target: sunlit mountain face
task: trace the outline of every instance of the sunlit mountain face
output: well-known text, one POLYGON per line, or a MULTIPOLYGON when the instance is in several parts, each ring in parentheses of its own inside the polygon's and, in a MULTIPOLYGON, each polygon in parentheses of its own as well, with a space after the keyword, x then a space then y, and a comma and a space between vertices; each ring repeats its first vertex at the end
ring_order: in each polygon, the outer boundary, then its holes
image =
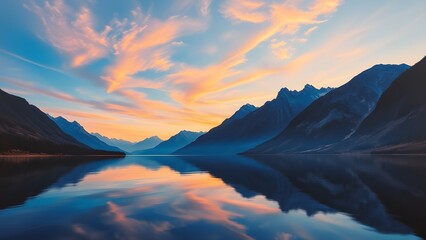
POLYGON ((303 239, 308 236, 314 239, 339 239, 344 236, 350 239, 420 239, 425 236, 425 207, 423 203, 426 199, 424 172, 426 165, 423 157, 385 156, 378 157, 362 156, 355 157, 317 156, 310 155, 287 157, 258 157, 254 159, 240 156, 199 157, 193 156, 176 157, 170 156, 128 156, 123 159, 110 159, 78 157, 1 158, 0 183, 1 188, 0 239, 137 239, 142 236, 147 239, 303 239), (17 189, 25 189, 25 194, 17 189))

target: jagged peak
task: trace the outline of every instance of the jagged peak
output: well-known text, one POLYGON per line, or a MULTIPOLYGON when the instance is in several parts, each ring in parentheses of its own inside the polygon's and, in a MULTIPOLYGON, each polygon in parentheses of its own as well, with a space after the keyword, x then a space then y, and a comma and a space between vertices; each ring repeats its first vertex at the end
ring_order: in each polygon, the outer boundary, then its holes
POLYGON ((240 107, 240 109, 244 109, 249 108, 249 109, 256 108, 254 105, 247 103, 245 104, 240 107))
POLYGON ((310 89, 312 89, 319 90, 317 88, 310 84, 306 84, 302 90, 302 91, 310 89))
POLYGON ((249 104, 248 103, 243 105, 232 115, 234 116, 238 115, 242 113, 246 113, 251 112, 257 109, 258 108, 251 104, 249 104))
POLYGON ((182 134, 198 134, 203 133, 205 132, 199 131, 200 132, 186 130, 182 130, 177 134, 175 135, 182 134))
POLYGON ((148 137, 143 140, 157 139, 161 139, 160 140, 162 139, 156 135, 153 136, 149 137, 148 137))
POLYGON ((379 63, 381 64, 376 64, 371 67, 372 68, 377 68, 384 67, 395 66, 408 67, 412 67, 409 65, 404 63, 400 64, 387 64, 379 63))
POLYGON ((279 97, 285 95, 289 93, 299 93, 309 90, 314 90, 318 91, 321 89, 318 89, 312 85, 310 84, 306 84, 303 89, 299 91, 295 90, 291 90, 286 87, 281 88, 277 95, 277 97, 279 97))

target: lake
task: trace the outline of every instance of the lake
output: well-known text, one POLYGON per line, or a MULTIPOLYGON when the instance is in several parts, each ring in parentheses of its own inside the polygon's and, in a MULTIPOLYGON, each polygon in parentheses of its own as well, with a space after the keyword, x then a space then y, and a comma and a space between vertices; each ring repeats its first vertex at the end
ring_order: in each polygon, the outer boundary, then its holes
POLYGON ((295 155, 291 156, 129 156, 119 159, 109 159, 81 157, 0 157, 0 239, 284 239, 421 239, 426 237, 426 156, 371 156, 295 155))

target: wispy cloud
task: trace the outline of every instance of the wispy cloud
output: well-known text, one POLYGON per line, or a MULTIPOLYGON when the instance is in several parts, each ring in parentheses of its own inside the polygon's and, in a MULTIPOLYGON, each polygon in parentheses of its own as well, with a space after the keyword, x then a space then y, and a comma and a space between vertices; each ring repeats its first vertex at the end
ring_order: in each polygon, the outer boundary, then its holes
POLYGON ((43 64, 39 63, 24 57, 10 52, 3 49, 0 49, 0 52, 7 55, 20 60, 24 62, 29 63, 38 67, 52 71, 63 74, 65 73, 60 69, 56 68, 43 64))
POLYGON ((77 67, 89 63, 94 60, 98 59, 107 55, 108 53, 108 44, 107 35, 111 29, 108 25, 100 33, 95 30, 94 22, 91 11, 88 7, 83 7, 76 13, 61 0, 56 0, 53 2, 45 1, 43 5, 41 6, 34 3, 24 5, 24 6, 38 15, 45 29, 45 33, 44 38, 60 51, 70 55, 73 67, 77 67))
POLYGON ((200 11, 203 16, 208 16, 210 13, 210 5, 212 1, 213 0, 201 0, 200 3, 200 11))
POLYGON ((312 27, 307 30, 305 30, 307 31, 303 34, 308 35, 315 31, 318 27, 319 26, 314 26, 312 27))
POLYGON ((116 21, 114 24, 117 28, 121 28, 122 35, 114 38, 114 42, 113 47, 116 58, 113 65, 107 68, 106 74, 103 78, 109 82, 108 91, 110 92, 119 88, 122 84, 131 79, 134 74, 152 69, 156 71, 167 71, 173 64, 170 59, 171 51, 168 44, 176 42, 175 39, 185 34, 203 29, 203 25, 195 20, 185 17, 173 16, 164 21, 161 21, 148 16, 145 17, 140 8, 138 8, 132 12, 133 20, 116 21))
MULTIPOLYGON (((139 6, 131 12, 131 18, 113 19, 109 24, 99 28, 104 30, 96 32, 92 14, 88 6, 82 6, 76 14, 61 0, 57 0, 53 3, 46 1, 43 6, 33 4, 25 5, 39 16, 45 28, 47 40, 58 49, 72 55, 72 66, 79 66, 104 56, 110 53, 113 57, 112 64, 107 66, 102 78, 107 82, 107 91, 112 92, 123 87, 136 85, 151 84, 148 82, 136 77, 135 74, 149 70, 164 72, 170 70, 174 63, 171 59, 172 47, 181 45, 179 37, 199 31, 205 28, 205 24, 198 20, 183 16, 172 16, 164 20, 159 20, 148 14, 144 14, 139 6)), ((244 75, 236 68, 247 61, 246 54, 264 42, 276 35, 295 34, 301 25, 317 24, 323 22, 318 17, 329 14, 335 11, 340 2, 339 0, 318 0, 306 9, 297 6, 297 2, 275 3, 267 3, 255 0, 236 1, 232 0, 222 4, 220 11, 225 17, 242 22, 250 22, 255 23, 268 22, 263 28, 244 42, 219 63, 203 67, 186 66, 170 73, 163 79, 177 87, 177 91, 172 93, 175 99, 184 103, 189 103, 204 95, 227 87, 246 83, 248 79, 256 80, 274 72, 265 69, 261 75, 258 71, 250 76, 244 75)), ((273 55, 280 59, 289 59, 292 55, 292 48, 283 41, 278 41, 270 44, 273 55)), ((201 15, 207 15, 211 1, 203 0, 200 4, 201 15)), ((156 86, 164 86, 163 81, 156 86)))
MULTIPOLYGON (((42 6, 34 3, 24 5, 38 15, 44 27, 45 34, 43 38, 60 51, 71 56, 71 67, 78 67, 107 56, 113 57, 113 64, 107 68, 103 78, 107 83, 107 91, 111 92, 121 87, 122 84, 130 80, 134 74, 148 70, 167 71, 173 64, 170 59, 171 53, 170 46, 174 46, 181 41, 174 41, 180 36, 198 31, 204 28, 203 23, 185 16, 172 16, 163 21, 143 13, 141 7, 136 7, 131 13, 131 17, 122 19, 114 18, 109 24, 102 26, 95 26, 93 14, 88 6, 81 6, 78 12, 75 12, 61 0, 56 0, 52 2, 46 0, 42 6), (100 27, 103 31, 97 31, 100 27)), ((209 1, 202 1, 201 7, 203 14, 207 14, 210 3, 209 1)))
MULTIPOLYGON (((96 8, 96 2, 69 2, 61 0, 43 0, 26 3, 25 7, 35 14, 40 20, 42 29, 35 28, 37 35, 68 59, 68 67, 63 68, 81 80, 90 80, 88 84, 95 84, 102 96, 93 101, 88 94, 74 95, 32 85, 17 83, 22 88, 63 101, 76 103, 87 109, 95 109, 100 112, 113 114, 115 119, 122 117, 130 122, 127 127, 143 123, 158 126, 171 123, 178 128, 192 123, 198 130, 207 129, 220 122, 230 114, 217 109, 234 110, 236 105, 241 103, 241 99, 249 101, 251 96, 264 96, 266 101, 267 94, 240 93, 239 97, 220 96, 226 91, 232 91, 243 85, 258 84, 267 78, 272 77, 301 68, 315 56, 307 54, 299 56, 297 46, 309 38, 312 31, 321 26, 338 7, 341 0, 313 0, 308 3, 301 1, 290 1, 232 0, 220 2, 209 0, 185 0, 173 3, 171 8, 159 13, 155 6, 132 5, 131 9, 123 10, 119 14, 114 11, 107 14, 96 8), (160 90, 167 96, 166 100, 156 99, 145 93, 146 88, 160 90), (216 25, 215 21, 229 24, 216 25), (216 103, 221 105, 213 108, 216 103), (258 52, 262 52, 261 58, 258 52)), ((34 65, 55 71, 62 71, 8 52, 3 53, 34 65)), ((86 119, 84 114, 80 114, 75 111, 74 116, 86 119)), ((105 126, 113 123, 106 119, 105 126)))
POLYGON ((229 0, 222 5, 221 12, 225 17, 234 20, 244 22, 259 23, 264 22, 267 18, 267 12, 260 10, 265 4, 264 2, 255 0, 229 0))
MULTIPOLYGON (((262 21, 268 21, 268 25, 246 40, 237 48, 229 53, 223 60, 216 64, 201 68, 197 68, 188 66, 177 72, 170 74, 167 78, 183 91, 172 93, 175 99, 186 104, 190 104, 202 96, 223 89, 234 87, 254 81, 275 73, 278 71, 269 68, 260 70, 247 74, 236 68, 247 61, 246 54, 274 36, 291 35, 295 34, 302 25, 318 24, 323 21, 319 17, 329 14, 335 11, 340 4, 340 0, 317 0, 305 10, 292 3, 285 3, 281 4, 273 3, 266 5, 264 3, 255 1, 243 1, 241 6, 232 1, 224 5, 222 11, 226 18, 231 16, 223 9, 232 9, 237 6, 241 7, 240 11, 251 12, 257 10, 262 7, 269 9, 268 18, 262 19, 262 21)), ((276 40, 271 45, 274 55, 280 59, 286 59, 290 58, 292 54, 289 46, 283 41, 276 40)), ((233 18, 243 21, 244 20, 233 15, 233 18)), ((250 22, 254 21, 246 20, 250 22)))

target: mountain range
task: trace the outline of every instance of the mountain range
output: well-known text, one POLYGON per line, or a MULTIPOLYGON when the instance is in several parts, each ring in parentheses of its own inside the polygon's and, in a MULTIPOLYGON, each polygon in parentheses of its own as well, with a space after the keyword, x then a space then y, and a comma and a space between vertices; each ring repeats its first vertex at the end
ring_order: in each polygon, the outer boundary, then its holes
POLYGON ((385 91, 395 78, 408 69, 408 65, 403 64, 401 65, 376 65, 356 76, 347 83, 315 101, 308 107, 295 117, 281 133, 272 139, 248 151, 248 153, 303 153, 324 152, 333 145, 349 137, 357 128, 361 122, 374 108, 383 91, 385 91))
POLYGON ((423 125, 426 121, 426 57, 412 67, 405 64, 395 65, 376 65, 352 78, 349 82, 336 89, 328 88, 318 89, 308 84, 300 91, 282 88, 274 99, 257 108, 249 104, 242 105, 234 114, 206 133, 198 132, 182 131, 163 142, 159 137, 153 136, 137 143, 116 139, 108 138, 96 133, 90 134, 77 122, 71 122, 62 117, 50 117, 35 106, 31 105, 23 98, 12 95, 0 90, 0 154, 25 154, 29 153, 46 154, 123 154, 121 150, 135 154, 169 154, 190 155, 195 154, 208 155, 244 153, 251 154, 316 153, 426 153, 426 129, 423 125))
POLYGON ((112 146, 115 146, 129 153, 129 152, 138 151, 144 150, 152 148, 156 146, 163 141, 162 139, 157 136, 155 136, 149 137, 141 141, 137 142, 132 142, 125 140, 113 138, 109 138, 102 135, 98 133, 93 133, 91 134, 95 136, 99 139, 108 144, 112 146))
POLYGON ((100 150, 115 151, 122 152, 123 150, 113 146, 111 146, 102 141, 95 136, 92 135, 85 130, 83 126, 82 126, 77 122, 75 121, 71 122, 60 116, 56 117, 49 116, 59 127, 60 129, 80 142, 94 149, 100 150))
POLYGON ((148 154, 171 154, 177 150, 189 144, 195 140, 199 137, 205 133, 203 132, 193 132, 184 130, 169 138, 169 139, 162 142, 153 148, 144 150, 136 151, 132 152, 132 154, 143 154, 141 155, 148 154))
POLYGON ((426 56, 422 60, 400 75, 380 97, 375 108, 371 113, 360 125, 354 134, 346 141, 335 147, 335 151, 364 151, 376 153, 426 153, 426 85, 426 56))
POLYGON ((86 154, 109 155, 107 154, 122 155, 122 153, 109 151, 95 150, 84 144, 62 131, 46 114, 36 107, 30 104, 23 98, 12 95, 0 90, 0 153, 13 154, 33 153, 42 154, 73 154, 75 155, 86 154))
POLYGON ((303 90, 299 91, 290 90, 286 88, 281 89, 275 99, 267 102, 262 106, 257 109, 250 105, 245 105, 232 116, 221 124, 200 137, 192 143, 177 151, 176 154, 230 154, 245 151, 273 137, 283 130, 290 121, 300 112, 317 99, 329 92, 332 88, 325 88, 317 89, 311 85, 306 85, 303 90))

